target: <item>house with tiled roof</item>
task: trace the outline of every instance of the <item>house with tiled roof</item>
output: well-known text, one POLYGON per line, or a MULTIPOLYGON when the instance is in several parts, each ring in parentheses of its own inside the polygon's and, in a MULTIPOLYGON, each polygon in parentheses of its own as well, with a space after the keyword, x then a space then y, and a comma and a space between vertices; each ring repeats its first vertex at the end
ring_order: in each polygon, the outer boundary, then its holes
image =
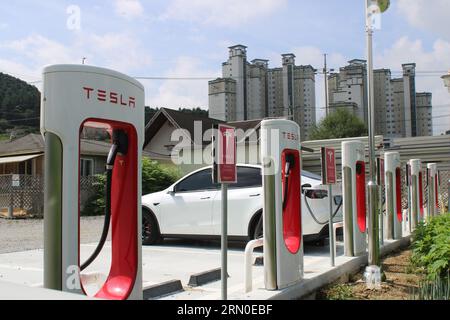
MULTIPOLYGON (((0 175, 11 174, 39 175, 43 175, 44 167, 44 156, 45 144, 42 135, 38 134, 28 134, 28 135, 15 139, 0 142, 0 175)), ((81 152, 80 156, 81 164, 80 172, 82 176, 88 176, 103 173, 105 169, 106 160, 110 147, 110 143, 99 141, 81 139, 80 144, 81 148, 81 152)))

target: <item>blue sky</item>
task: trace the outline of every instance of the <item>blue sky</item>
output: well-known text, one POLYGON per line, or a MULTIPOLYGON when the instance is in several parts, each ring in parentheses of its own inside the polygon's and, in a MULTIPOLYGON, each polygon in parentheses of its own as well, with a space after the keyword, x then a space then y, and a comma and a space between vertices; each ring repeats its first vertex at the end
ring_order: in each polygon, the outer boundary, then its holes
MULTIPOLYGON (((220 75, 221 63, 227 59, 229 45, 240 43, 248 46, 248 59, 268 58, 272 67, 279 66, 282 53, 294 52, 297 56, 297 64, 311 64, 317 68, 321 68, 323 52, 328 53, 330 66, 337 69, 352 58, 365 58, 364 0, 181 0, 107 0, 80 1, 48 0, 44 1, 17 0, 8 2, 2 1, 0 23, 0 71, 12 74, 39 86, 40 73, 44 65, 56 63, 80 63, 83 56, 89 64, 112 68, 133 76, 180 77, 216 77, 220 75), (70 10, 74 5, 80 16, 70 10)), ((381 29, 375 35, 375 66, 399 71, 403 62, 417 62, 417 91, 433 91, 435 130, 436 135, 450 126, 450 97, 437 73, 427 75, 421 71, 444 71, 450 69, 450 31, 448 19, 450 12, 450 0, 392 0, 392 6, 382 17, 381 29)), ((154 106, 177 107, 207 106, 207 80, 144 80, 147 104, 154 106)), ((317 103, 319 118, 323 113, 323 78, 317 76, 317 103)))

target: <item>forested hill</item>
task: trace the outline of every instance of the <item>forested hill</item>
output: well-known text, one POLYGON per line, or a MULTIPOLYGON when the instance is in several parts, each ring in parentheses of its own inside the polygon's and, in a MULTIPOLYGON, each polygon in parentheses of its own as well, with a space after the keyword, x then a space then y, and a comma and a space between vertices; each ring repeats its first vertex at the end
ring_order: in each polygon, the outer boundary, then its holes
POLYGON ((6 74, 0 73, 0 134, 4 134, 15 130, 32 132, 39 130, 40 102, 40 93, 37 88, 21 80, 6 74))
MULTIPOLYGON (((11 135, 18 136, 22 136, 30 132, 39 132, 40 103, 40 93, 37 88, 21 80, 6 74, 0 73, 0 140, 7 138, 11 135)), ((185 108, 179 108, 178 111, 188 114, 193 114, 199 117, 208 117, 208 111, 198 107, 193 109, 185 108)), ((145 110, 145 123, 147 123, 150 119, 160 108, 146 108, 145 110)))

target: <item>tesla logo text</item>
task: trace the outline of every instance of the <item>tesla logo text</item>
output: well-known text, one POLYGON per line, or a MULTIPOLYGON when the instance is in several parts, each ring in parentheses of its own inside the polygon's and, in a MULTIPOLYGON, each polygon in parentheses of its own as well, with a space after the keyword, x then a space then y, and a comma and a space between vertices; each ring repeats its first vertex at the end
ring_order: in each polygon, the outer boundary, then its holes
POLYGON ((135 98, 130 96, 127 97, 120 93, 87 87, 83 87, 85 95, 88 100, 92 99, 96 99, 101 102, 106 102, 132 108, 135 108, 135 98))
POLYGON ((284 139, 289 140, 298 141, 299 139, 298 135, 293 133, 286 132, 282 132, 284 139))

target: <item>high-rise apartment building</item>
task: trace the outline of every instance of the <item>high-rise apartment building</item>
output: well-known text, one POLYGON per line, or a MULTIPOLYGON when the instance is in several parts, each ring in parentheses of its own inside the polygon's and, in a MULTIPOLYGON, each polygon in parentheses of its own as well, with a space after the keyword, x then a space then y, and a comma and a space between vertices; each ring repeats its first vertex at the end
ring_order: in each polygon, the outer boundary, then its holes
POLYGON ((432 99, 432 93, 426 92, 422 93, 416 93, 417 123, 417 136, 432 136, 433 134, 432 99))
MULTIPOLYGON (((416 94, 415 69, 417 64, 409 63, 402 65, 403 78, 393 79, 389 69, 382 69, 374 70, 374 92, 375 134, 382 135, 387 138, 408 137, 427 135, 432 135, 431 94, 416 94), (420 96, 420 111, 418 101, 420 96), (431 129, 427 130, 430 124, 431 129)), ((367 124, 368 120, 367 109, 367 66, 364 60, 350 60, 348 66, 341 68, 339 73, 329 75, 329 86, 330 108, 331 112, 337 108, 344 108, 356 115, 367 124)))
POLYGON ((348 62, 348 66, 340 68, 340 72, 338 73, 331 74, 329 78, 329 107, 331 113, 338 108, 345 108, 349 110, 353 110, 354 115, 355 114, 367 124, 368 119, 367 112, 367 69, 365 60, 355 59, 348 62))
POLYGON ((266 117, 284 117, 292 119, 300 125, 302 138, 303 140, 308 138, 308 134, 311 128, 316 122, 315 91, 315 69, 311 66, 295 66, 295 54, 282 54, 282 67, 270 69, 268 65, 269 61, 264 59, 255 59, 250 62, 247 61, 247 47, 240 45, 229 47, 229 60, 222 65, 222 78, 217 79, 209 82, 209 117, 226 121, 236 121, 262 119, 266 117), (231 89, 233 81, 235 90, 226 90, 226 82, 231 89))
POLYGON ((404 108, 405 116, 404 114, 405 122, 405 131, 406 137, 411 137, 417 136, 417 120, 416 95, 415 72, 416 64, 414 63, 402 64, 403 72, 404 98, 404 108))

